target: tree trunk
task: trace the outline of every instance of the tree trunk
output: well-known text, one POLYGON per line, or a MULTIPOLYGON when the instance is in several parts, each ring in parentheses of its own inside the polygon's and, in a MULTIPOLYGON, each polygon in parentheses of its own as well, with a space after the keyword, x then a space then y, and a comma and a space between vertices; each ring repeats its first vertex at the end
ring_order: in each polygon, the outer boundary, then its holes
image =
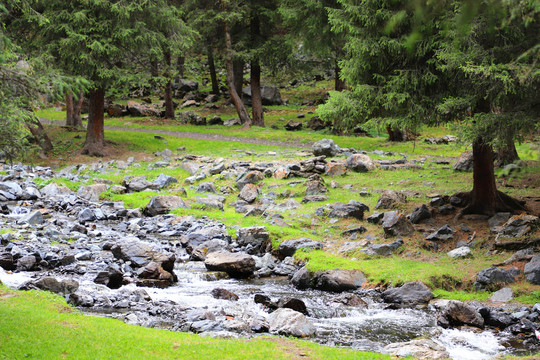
POLYGON ((89 116, 87 129, 86 140, 82 152, 82 154, 93 156, 105 156, 104 123, 104 94, 105 92, 103 88, 98 88, 96 89, 92 89, 89 94, 89 116))
POLYGON ((512 136, 508 136, 505 140, 505 144, 499 149, 497 156, 496 166, 499 167, 510 164, 520 159, 516 149, 514 141, 512 136))
MULTIPOLYGON (((251 88, 252 113, 253 125, 257 126, 264 127, 264 116, 262 104, 261 83, 260 79, 261 77, 261 69, 258 56, 254 56, 251 60, 250 82, 251 88)), ((253 15, 250 22, 251 40, 254 47, 260 34, 260 21, 258 15, 253 15)))
POLYGON ((174 119, 175 117, 174 111, 174 107, 172 95, 172 80, 170 76, 171 56, 170 51, 166 51, 164 55, 167 69, 164 75, 167 79, 167 82, 165 86, 164 98, 165 108, 165 119, 174 119))
POLYGON ((179 56, 177 60, 177 65, 178 75, 179 79, 183 79, 184 75, 185 67, 185 57, 183 56, 179 56))
POLYGON ((65 98, 66 108, 66 122, 65 126, 68 127, 74 127, 74 102, 73 95, 71 91, 67 91, 65 98))
POLYGON ((386 129, 389 136, 388 140, 390 141, 399 142, 404 141, 403 133, 400 129, 392 127, 393 126, 387 125, 386 129))
POLYGON ((236 90, 235 85, 233 69, 232 53, 232 46, 231 39, 227 23, 224 21, 224 27, 226 50, 226 57, 227 79, 227 83, 231 97, 236 109, 239 116, 240 120, 244 125, 244 127, 251 127, 251 120, 247 111, 246 110, 241 98, 236 90))
POLYGON ((217 79, 217 75, 215 65, 213 52, 213 48, 209 45, 207 48, 207 54, 209 67, 210 75, 212 86, 212 93, 218 95, 220 94, 219 84, 217 79))
POLYGON ((73 115, 73 126, 76 128, 81 128, 83 127, 81 115, 82 108, 84 100, 84 94, 82 90, 79 95, 78 99, 74 106, 73 115))
POLYGON ((243 77, 244 61, 239 59, 234 59, 233 62, 233 66, 234 86, 236 91, 240 98, 243 100, 243 95, 242 91, 243 85, 243 77))
POLYGON ((507 212, 518 213, 526 210, 523 204, 517 200, 508 196, 501 192, 497 191, 494 170, 494 157, 491 145, 485 143, 483 139, 480 137, 473 142, 473 187, 472 192, 456 194, 456 196, 461 198, 468 205, 462 210, 460 215, 467 214, 483 214, 492 215, 497 212, 507 212))
POLYGON ((338 65, 338 60, 336 57, 335 62, 335 82, 334 87, 335 85, 335 91, 343 91, 346 87, 345 83, 340 77, 341 70, 339 64, 338 65))
POLYGON ((44 152, 48 152, 52 150, 53 146, 51 141, 38 118, 34 116, 26 120, 25 123, 32 135, 35 139, 37 143, 44 152))

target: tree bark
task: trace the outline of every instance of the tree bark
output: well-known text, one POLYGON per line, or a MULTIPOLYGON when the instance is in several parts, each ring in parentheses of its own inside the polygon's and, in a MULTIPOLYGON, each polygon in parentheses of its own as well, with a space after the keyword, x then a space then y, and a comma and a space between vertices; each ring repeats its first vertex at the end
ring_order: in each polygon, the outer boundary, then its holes
POLYGON ((73 126, 76 128, 81 128, 83 127, 81 115, 82 108, 84 100, 84 95, 83 91, 81 91, 78 98, 77 102, 74 104, 73 117, 73 126))
POLYGON ((496 166, 499 167, 510 164, 520 159, 516 149, 513 137, 509 135, 505 140, 505 144, 499 149, 497 155, 496 166))
POLYGON ((387 125, 386 129, 389 136, 388 140, 391 141, 400 142, 404 141, 403 133, 400 129, 392 127, 393 126, 387 125))
POLYGON ((210 75, 212 87, 212 91, 210 91, 214 94, 219 95, 220 91, 218 82, 217 77, 213 52, 213 48, 209 45, 207 48, 207 53, 209 68, 210 75))
POLYGON ((231 39, 227 22, 224 22, 224 29, 226 49, 226 57, 227 79, 227 83, 231 97, 236 109, 239 116, 240 120, 244 125, 244 127, 250 127, 252 122, 246 109, 243 103, 241 98, 236 90, 235 85, 233 68, 232 53, 232 46, 231 39))
POLYGON ((86 139, 82 152, 82 154, 93 156, 105 156, 104 123, 104 89, 100 87, 96 89, 92 89, 89 94, 89 115, 86 139))
POLYGON ((497 190, 494 172, 494 155, 491 145, 484 142, 483 138, 479 137, 473 143, 473 187, 472 192, 455 194, 468 204, 462 211, 460 215, 467 214, 483 214, 492 215, 497 212, 504 212, 519 213, 527 210, 521 202, 497 190))
POLYGON ((243 100, 243 94, 242 90, 243 86, 243 77, 244 61, 239 59, 234 59, 233 62, 234 85, 236 91, 240 98, 243 100))
POLYGON ((66 108, 66 127, 74 127, 74 102, 73 95, 71 91, 67 91, 65 98, 66 108))
POLYGON ((179 56, 177 59, 177 65, 178 75, 179 79, 182 79, 184 77, 185 67, 185 57, 183 56, 179 56))
POLYGON ((53 146, 51 141, 41 123, 38 118, 34 116, 26 120, 25 123, 30 132, 35 139, 37 143, 44 152, 48 152, 52 150, 53 146))
MULTIPOLYGON (((261 69, 258 56, 254 55, 251 60, 250 80, 251 90, 252 113, 253 125, 263 127, 265 126, 264 121, 264 116, 262 104, 261 83, 260 79, 261 77, 261 69)), ((260 34, 260 21, 258 15, 253 15, 250 22, 251 40, 253 45, 255 45, 260 34)))
POLYGON ((172 95, 172 80, 170 76, 171 56, 170 51, 166 51, 164 55, 167 69, 164 75, 167 78, 167 82, 165 86, 164 98, 165 108, 165 119, 174 119, 175 117, 174 111, 174 107, 172 95))
POLYGON ((338 65, 338 60, 336 57, 335 62, 335 82, 334 86, 336 91, 342 91, 346 88, 346 84, 345 83, 340 77, 341 70, 339 64, 338 65))

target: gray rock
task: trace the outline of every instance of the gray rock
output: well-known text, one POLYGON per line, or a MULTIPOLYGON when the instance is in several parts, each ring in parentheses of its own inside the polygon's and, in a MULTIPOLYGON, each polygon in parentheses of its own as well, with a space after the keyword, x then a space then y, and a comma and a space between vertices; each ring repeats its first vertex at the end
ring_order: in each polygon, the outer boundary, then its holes
POLYGON ((528 233, 536 226, 540 223, 539 218, 535 216, 529 215, 516 215, 512 217, 503 225, 499 235, 503 236, 512 237, 520 237, 528 233))
POLYGON ((223 126, 224 125, 229 127, 237 125, 241 125, 243 123, 237 118, 232 118, 230 119, 224 120, 223 126))
POLYGON ((409 220, 414 224, 418 224, 424 220, 430 219, 432 216, 431 212, 425 204, 422 204, 420 207, 416 207, 411 214, 408 215, 409 220))
POLYGON ((355 290, 361 287, 367 280, 363 273, 358 270, 354 270, 334 269, 322 272, 315 275, 315 288, 324 291, 339 292, 355 290))
POLYGON ((197 189, 197 192, 203 193, 207 192, 208 193, 215 193, 217 192, 215 186, 213 182, 202 182, 204 183, 200 183, 197 189))
POLYGON ((475 289, 480 290, 487 289, 491 289, 495 287, 499 287, 500 283, 501 284, 515 283, 515 279, 511 272, 507 270, 494 267, 481 270, 477 275, 477 279, 474 285, 475 289))
POLYGON ((313 250, 319 250, 323 248, 323 244, 319 242, 312 240, 308 238, 301 238, 297 239, 287 240, 280 243, 278 250, 281 256, 285 257, 289 256, 293 256, 295 252, 299 249, 303 248, 313 250))
POLYGON ((322 195, 328 192, 328 190, 324 184, 323 180, 313 179, 315 180, 311 180, 306 183, 306 189, 305 194, 306 196, 315 195, 322 195))
POLYGON ((291 279, 291 284, 297 288, 297 289, 302 290, 308 289, 311 285, 311 275, 309 271, 304 267, 300 268, 296 273, 295 272, 291 279))
POLYGON ((80 210, 78 214, 77 213, 77 218, 79 222, 83 223, 96 220, 96 218, 95 214, 93 210, 89 208, 85 208, 81 210, 80 210))
POLYGON ((427 303, 433 298, 433 294, 428 287, 419 281, 409 282, 398 288, 394 288, 386 290, 382 294, 383 300, 388 303, 409 304, 422 304, 427 303))
POLYGON ((438 319, 438 324, 444 328, 461 326, 466 325, 482 328, 484 327, 484 319, 479 312, 475 308, 468 304, 457 301, 450 301, 444 308, 442 313, 438 319))
POLYGON ((154 180, 154 184, 158 186, 161 189, 165 188, 175 183, 179 183, 177 179, 171 176, 162 173, 154 180))
POLYGON ((314 324, 304 315, 301 313, 288 308, 280 308, 269 315, 269 329, 272 334, 285 335, 283 336, 306 337, 310 337, 314 335, 316 331, 314 324))
POLYGON ((22 257, 17 260, 17 270, 22 271, 29 271, 34 270, 34 269, 37 264, 37 260, 35 256, 31 255, 27 255, 22 257))
POLYGON ((447 253, 448 256, 452 258, 468 258, 473 256, 471 249, 467 246, 463 246, 458 248, 457 248, 447 253))
POLYGON ((255 270, 255 261, 250 255, 243 253, 233 253, 226 251, 218 251, 210 254, 206 257, 205 264, 206 268, 211 271, 224 271, 232 277, 245 277, 251 275, 255 270))
POLYGON ((287 122, 284 127, 287 131, 297 131, 301 130, 303 125, 302 122, 290 120, 290 121, 287 122))
POLYGON ((313 154, 316 156, 323 156, 332 157, 336 156, 339 152, 339 148, 334 142, 332 139, 323 139, 314 143, 313 142, 312 148, 313 154))
POLYGON ((536 285, 540 285, 540 255, 535 255, 530 261, 530 262, 525 265, 524 272, 525 278, 531 283, 536 285))
POLYGON ((15 200, 20 199, 21 195, 22 197, 23 190, 20 185, 16 182, 12 181, 8 181, 0 183, 0 194, 1 194, 8 200, 15 200))
POLYGON ((125 185, 130 192, 138 192, 143 191, 149 189, 156 188, 155 184, 149 181, 143 176, 138 176, 131 179, 127 182, 125 182, 125 185))
POLYGON ((390 212, 385 212, 382 221, 382 226, 386 237, 399 236, 406 236, 411 234, 414 232, 414 228, 411 222, 407 219, 405 215, 396 211, 388 211, 390 212))
POLYGON ((238 189, 242 190, 245 185, 248 184, 256 184, 264 179, 264 174, 259 171, 250 171, 239 179, 236 184, 238 189))
POLYGON ((362 154, 353 154, 347 158, 347 164, 348 168, 355 172, 367 172, 375 169, 376 167, 375 163, 369 156, 362 154))
POLYGON ((144 214, 148 216, 155 216, 159 214, 164 214, 174 209, 181 208, 188 208, 184 202, 179 196, 169 195, 159 195, 152 198, 146 206, 144 210, 144 214))
POLYGON ((462 153, 459 158, 453 166, 453 169, 457 171, 470 172, 473 170, 473 155, 472 151, 467 151, 463 153, 462 153))
POLYGON ((119 259, 126 261, 131 261, 134 266, 143 267, 158 257, 159 253, 158 249, 151 243, 139 240, 134 237, 122 239, 115 244, 111 249, 114 256, 119 259))
POLYGON ((192 260, 199 261, 204 261, 207 255, 214 252, 222 250, 227 250, 228 243, 226 241, 218 239, 212 239, 196 246, 192 250, 190 255, 192 260))
POLYGON ((507 222, 510 218, 511 217, 511 213, 507 212, 502 212, 504 213, 497 213, 488 220, 488 225, 493 229, 507 222))
POLYGON ((218 196, 209 196, 205 197, 197 197, 196 202, 197 204, 201 204, 206 206, 206 207, 218 209, 218 210, 222 211, 224 210, 224 206, 223 204, 225 200, 224 197, 218 196))
POLYGON ((70 279, 66 279, 59 281, 55 278, 47 276, 42 278, 35 282, 36 287, 42 290, 48 291, 59 294, 65 294, 63 295, 70 294, 76 292, 79 287, 79 283, 77 281, 70 279))
POLYGON ((290 276, 297 272, 298 267, 296 265, 295 261, 293 257, 286 257, 279 265, 275 267, 274 272, 277 275, 286 276, 290 276))
POLYGON ((370 256, 389 256, 393 254, 397 249, 403 245, 403 240, 399 239, 389 244, 371 244, 365 249, 360 250, 370 256))
POLYGON ((94 202, 99 202, 99 195, 107 191, 108 187, 106 184, 92 184, 94 185, 83 186, 78 190, 77 195, 78 196, 86 200, 94 202))
POLYGON ((60 197, 64 198, 74 194, 70 189, 64 186, 59 186, 55 183, 51 183, 43 187, 40 191, 42 195, 42 196, 50 198, 60 197))
POLYGON ((196 175, 199 170, 201 166, 201 165, 194 162, 188 161, 183 161, 181 164, 181 168, 187 171, 192 175, 196 175))
POLYGON ((489 300, 495 302, 508 302, 512 300, 513 298, 513 293, 512 289, 508 287, 505 287, 493 293, 489 300))
POLYGON ((251 184, 245 184, 239 194, 239 198, 249 203, 253 203, 257 198, 259 194, 259 188, 257 185, 251 184))
MULTIPOLYGON (((283 103, 280 92, 279 87, 271 85, 261 85, 261 100, 263 105, 282 105, 283 103)), ((251 85, 242 89, 243 98, 247 105, 251 105, 251 85)))
POLYGON ((263 254, 270 245, 270 235, 266 228, 262 226, 257 227, 251 227, 241 228, 237 230, 237 243, 241 246, 249 246, 250 249, 249 254, 263 254))
POLYGON ((25 216, 20 219, 19 222, 23 222, 33 226, 34 225, 42 224, 44 223, 44 219, 42 213, 38 210, 36 210, 25 216))
POLYGON ((392 190, 385 190, 381 195, 381 196, 377 202, 375 209, 388 209, 392 208, 395 204, 400 203, 405 203, 407 198, 403 193, 392 190))
POLYGON ((226 289, 222 288, 214 288, 211 292, 211 294, 214 298, 224 300, 234 301, 238 301, 239 297, 234 293, 226 289))
POLYGON ((352 202, 347 204, 341 203, 335 203, 330 205, 331 210, 328 216, 332 218, 354 218, 359 220, 363 220, 364 214, 365 211, 369 211, 369 207, 362 203, 352 202))
POLYGON ((432 241, 444 241, 448 240, 453 239, 454 228, 453 230, 453 228, 446 224, 433 233, 427 236, 425 240, 432 241))
POLYGON ((432 340, 428 339, 419 339, 406 342, 388 344, 384 348, 385 352, 394 356, 400 357, 411 357, 420 360, 440 360, 449 359, 450 355, 446 350, 446 349, 432 340))

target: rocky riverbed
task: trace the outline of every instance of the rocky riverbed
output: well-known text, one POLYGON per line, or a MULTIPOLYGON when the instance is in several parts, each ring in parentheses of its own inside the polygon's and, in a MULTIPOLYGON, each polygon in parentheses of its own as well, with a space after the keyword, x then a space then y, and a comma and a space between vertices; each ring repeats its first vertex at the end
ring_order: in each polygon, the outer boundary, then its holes
MULTIPOLYGON (((425 358, 486 359, 501 353, 523 354, 540 351, 539 342, 534 333, 540 325, 540 306, 490 305, 433 299, 431 291, 423 283, 413 282, 394 289, 364 289, 365 277, 361 272, 336 269, 312 274, 292 257, 299 248, 320 249, 324 244, 305 238, 284 241, 277 250, 272 248, 268 231, 262 226, 230 229, 224 224, 210 219, 166 214, 169 209, 187 206, 179 196, 157 194, 144 209, 126 209, 122 203, 99 201, 99 193, 115 184, 96 184, 83 187, 76 193, 53 182, 39 189, 32 179, 77 178, 77 167, 57 172, 45 167, 6 166, 7 174, 0 183, 0 196, 2 203, 0 261, 0 281, 13 288, 47 290, 63 295, 72 304, 86 313, 114 317, 131 324, 192 332, 218 337, 246 337, 267 334, 303 337, 324 344, 425 358)), ((266 211, 270 205, 278 212, 280 204, 256 205, 252 199, 259 197, 258 188, 250 186, 268 176, 290 176, 291 172, 306 179, 306 196, 324 196, 324 182, 317 174, 341 168, 370 167, 369 158, 352 154, 346 162, 330 164, 320 155, 296 167, 241 165, 242 172, 218 162, 207 162, 208 173, 235 173, 240 198, 234 206, 244 213, 266 211)), ((429 215, 420 207, 409 216, 393 211, 372 215, 367 220, 379 224, 391 234, 406 235, 415 220, 429 215)), ((349 204, 329 203, 320 207, 318 216, 363 218, 368 207, 352 200, 349 204)), ((125 178, 123 191, 156 190, 175 180, 162 175, 154 183, 141 178, 125 178)), ((477 279, 478 286, 486 286, 494 282, 512 282, 512 271, 494 268, 485 270, 477 279)), ((514 231, 524 231, 533 217, 517 224, 519 219, 499 221, 496 225, 502 234, 514 225, 514 231)), ((365 251, 384 256, 403 244, 397 240, 391 243, 367 247, 365 251)), ((195 161, 184 161, 181 167, 193 170, 190 182, 201 181, 200 165, 195 161)), ((520 254, 527 259, 533 282, 539 258, 531 251, 520 254)), ((452 229, 440 228, 429 241, 436 243, 452 233, 452 229)), ((204 197, 207 204, 224 205, 218 195, 204 197)), ((212 192, 212 183, 199 183, 198 187, 205 186, 212 192)), ((290 200, 282 206, 296 206, 290 200)), ((381 208, 387 207, 382 196, 381 208)), ((350 234, 363 231, 359 227, 350 234)), ((153 166, 164 166, 158 161, 153 166)))

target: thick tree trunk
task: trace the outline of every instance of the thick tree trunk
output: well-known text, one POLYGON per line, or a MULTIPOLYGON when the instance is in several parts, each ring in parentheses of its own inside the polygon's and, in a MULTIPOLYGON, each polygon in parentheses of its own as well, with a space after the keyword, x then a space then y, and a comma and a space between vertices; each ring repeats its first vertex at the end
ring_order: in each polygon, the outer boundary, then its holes
POLYGON ((496 166, 499 167, 513 163, 518 160, 519 160, 519 156, 516 149, 514 141, 512 136, 508 136, 505 140, 505 144, 499 149, 497 155, 496 166))
POLYGON ((76 103, 74 103, 73 116, 73 126, 76 128, 81 128, 83 127, 81 115, 82 108, 84 100, 84 94, 82 90, 79 95, 78 99, 76 103))
POLYGON ((236 109, 239 116, 240 120, 244 125, 244 127, 251 127, 251 120, 247 111, 243 103, 241 98, 236 90, 235 85, 233 68, 232 53, 232 46, 231 39, 227 23, 225 21, 224 27, 226 50, 226 57, 227 79, 227 83, 231 97, 236 109))
POLYGON ((403 133, 400 129, 392 127, 393 126, 387 125, 386 129, 389 136, 388 140, 391 141, 397 142, 401 142, 405 140, 404 139, 403 133))
POLYGON ((213 48, 209 45, 207 48, 207 53, 209 68, 210 75, 212 87, 212 91, 210 91, 214 94, 219 95, 220 91, 218 82, 217 77, 213 52, 213 48))
POLYGON ((32 135, 35 139, 37 143, 44 152, 48 152, 52 150, 53 146, 51 141, 41 123, 37 117, 32 117, 24 122, 32 135))
POLYGON ((252 111, 253 125, 263 127, 265 126, 264 121, 264 116, 262 104, 262 99, 260 78, 261 72, 260 66, 257 59, 253 59, 251 63, 251 79, 250 81, 251 89, 252 111))
POLYGON ((338 60, 336 57, 335 62, 335 84, 334 84, 336 92, 337 91, 343 91, 346 87, 345 83, 340 77, 341 70, 339 64, 338 65, 338 60))
POLYGON ((236 91, 240 98, 243 100, 243 95, 242 91, 243 85, 243 77, 244 61, 239 59, 234 59, 233 62, 233 66, 234 86, 236 91))
POLYGON ((82 152, 82 154, 93 156, 105 156, 104 123, 104 94, 105 92, 103 88, 98 88, 96 89, 92 89, 89 94, 89 115, 86 139, 82 152))
POLYGON ((473 142, 473 187, 472 192, 455 194, 467 203, 467 206, 462 210, 460 215, 467 214, 483 214, 492 215, 497 212, 507 212, 518 213, 526 210, 523 204, 501 192, 497 191, 494 170, 494 157, 491 145, 485 143, 483 139, 480 137, 473 142))
POLYGON ((171 53, 168 51, 164 53, 167 70, 164 75, 168 79, 165 88, 164 96, 165 110, 165 119, 174 119, 175 116, 174 111, 174 107, 172 95, 172 81, 169 70, 171 65, 171 53))
POLYGON ((65 97, 66 109, 66 122, 65 126, 68 127, 74 127, 74 100, 73 95, 71 91, 68 91, 68 94, 67 92, 65 97))
POLYGON ((182 79, 184 77, 185 67, 185 57, 183 56, 179 56, 177 59, 177 65, 178 75, 179 79, 182 79))

